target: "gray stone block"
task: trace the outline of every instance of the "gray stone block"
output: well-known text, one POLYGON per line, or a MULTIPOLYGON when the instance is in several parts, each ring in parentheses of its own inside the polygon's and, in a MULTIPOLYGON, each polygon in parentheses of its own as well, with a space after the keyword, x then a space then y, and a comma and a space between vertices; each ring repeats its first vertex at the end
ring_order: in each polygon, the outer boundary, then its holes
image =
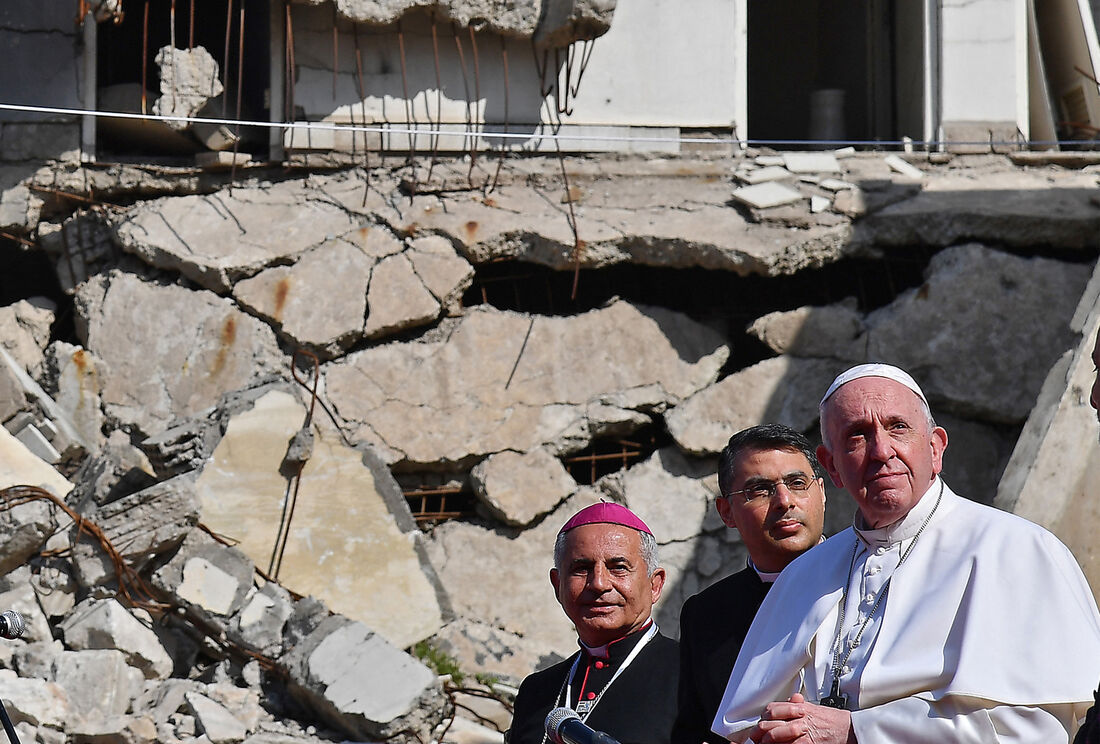
POLYGON ((335 615, 324 621, 285 657, 284 662, 290 674, 291 691, 297 698, 310 707, 329 724, 352 736, 385 738, 407 728, 426 737, 446 712, 442 689, 434 673, 414 658, 394 647, 363 625, 335 615))

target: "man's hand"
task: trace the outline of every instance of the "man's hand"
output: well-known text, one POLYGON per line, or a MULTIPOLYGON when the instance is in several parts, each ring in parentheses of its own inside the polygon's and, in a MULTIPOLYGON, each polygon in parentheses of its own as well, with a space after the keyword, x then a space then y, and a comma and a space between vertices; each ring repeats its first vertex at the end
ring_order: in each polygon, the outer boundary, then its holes
POLYGON ((851 725, 851 716, 848 711, 807 703, 803 695, 796 693, 785 702, 773 702, 767 706, 759 723, 751 732, 750 739, 756 744, 857 744, 851 725))

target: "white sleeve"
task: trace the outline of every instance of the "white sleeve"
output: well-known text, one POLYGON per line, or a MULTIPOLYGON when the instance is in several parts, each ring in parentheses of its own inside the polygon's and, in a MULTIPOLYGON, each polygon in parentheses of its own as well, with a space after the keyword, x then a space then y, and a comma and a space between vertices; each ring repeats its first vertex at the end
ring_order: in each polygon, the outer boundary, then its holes
POLYGON ((893 741, 904 741, 908 744, 941 744, 946 741, 962 744, 1023 744, 1068 742, 1075 725, 1073 704, 1048 705, 1044 707, 992 705, 990 700, 952 696, 936 703, 915 697, 908 697, 851 713, 852 728, 858 742, 865 744, 893 741))

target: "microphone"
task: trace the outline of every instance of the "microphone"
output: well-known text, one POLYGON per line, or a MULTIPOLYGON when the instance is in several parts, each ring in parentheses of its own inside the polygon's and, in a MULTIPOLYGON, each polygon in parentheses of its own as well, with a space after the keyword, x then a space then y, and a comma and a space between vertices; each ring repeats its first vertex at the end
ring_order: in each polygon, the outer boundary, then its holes
POLYGON ((0 613, 0 637, 7 639, 15 639, 20 637, 25 631, 25 623, 21 615, 18 612, 11 610, 0 613))
POLYGON ((559 707, 550 711, 545 720, 545 731, 549 740, 557 744, 619 744, 619 742, 608 734, 592 729, 583 722, 574 710, 567 707, 559 707))

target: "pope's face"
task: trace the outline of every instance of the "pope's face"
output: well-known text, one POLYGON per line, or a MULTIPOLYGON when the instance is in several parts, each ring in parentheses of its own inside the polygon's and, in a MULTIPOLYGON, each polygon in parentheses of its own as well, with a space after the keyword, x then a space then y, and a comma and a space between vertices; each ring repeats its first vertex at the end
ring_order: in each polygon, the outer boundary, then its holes
POLYGON ((1091 390, 1090 402, 1093 408, 1097 410, 1098 421, 1100 418, 1100 331, 1098 331, 1097 337, 1092 354, 1092 360, 1094 365, 1094 369, 1098 371, 1091 390))
POLYGON ((652 606, 659 599, 666 572, 658 567, 651 576, 641 554, 641 539, 638 530, 619 525, 598 523, 576 527, 566 534, 561 566, 550 571, 550 578, 558 601, 576 628, 579 638, 589 646, 601 646, 622 637, 639 628, 650 618, 652 606))
POLYGON ((947 445, 947 433, 940 427, 931 428, 917 395, 899 383, 882 377, 865 377, 841 386, 826 403, 825 443, 817 450, 818 457, 837 486, 845 488, 854 497, 865 520, 874 528, 894 523, 911 510, 942 468, 942 454, 947 445))
POLYGON ((825 497, 822 480, 816 477, 806 456, 797 450, 775 449, 748 449, 739 453, 733 462, 731 495, 720 497, 715 504, 725 524, 738 530, 756 568, 766 572, 779 572, 796 557, 819 542, 823 528, 825 497), (776 484, 774 496, 747 500, 743 494, 735 492, 760 484, 776 484), (811 484, 806 490, 792 490, 783 483, 799 481, 811 484))

